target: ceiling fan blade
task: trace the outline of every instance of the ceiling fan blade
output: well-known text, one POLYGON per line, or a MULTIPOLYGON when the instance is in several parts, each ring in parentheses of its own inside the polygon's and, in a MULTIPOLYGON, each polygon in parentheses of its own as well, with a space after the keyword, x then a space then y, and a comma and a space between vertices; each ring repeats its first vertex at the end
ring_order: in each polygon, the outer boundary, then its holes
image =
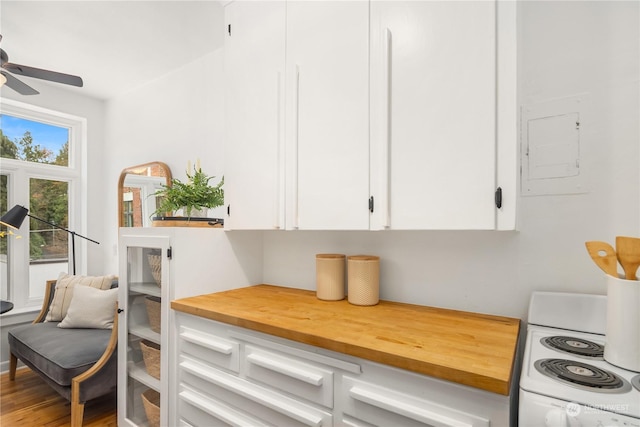
POLYGON ((11 75, 10 73, 0 72, 6 79, 6 86, 23 95, 34 95, 39 94, 39 92, 16 78, 11 75))
POLYGON ((46 70, 28 66, 7 62, 2 65, 3 68, 12 73, 28 77, 36 78, 65 84, 79 87, 83 86, 82 78, 72 75, 46 70))

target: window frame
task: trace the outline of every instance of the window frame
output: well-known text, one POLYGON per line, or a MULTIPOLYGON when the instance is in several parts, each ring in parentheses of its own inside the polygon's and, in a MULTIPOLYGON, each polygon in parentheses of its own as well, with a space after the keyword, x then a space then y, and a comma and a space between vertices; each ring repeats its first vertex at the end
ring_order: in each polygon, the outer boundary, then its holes
MULTIPOLYGON (((68 223, 69 229, 83 235, 87 235, 87 206, 79 201, 87 199, 87 122, 85 118, 4 98, 0 104, 0 114, 16 117, 62 127, 69 128, 69 141, 68 166, 62 166, 4 158, 0 159, 0 172, 7 176, 8 209, 18 204, 29 208, 29 183, 31 178, 58 180, 68 182, 68 223)), ((9 239, 7 251, 7 290, 15 309, 41 305, 43 297, 30 295, 29 291, 30 285, 20 286, 15 284, 29 284, 29 239, 9 239)), ((76 239, 76 274, 87 274, 87 242, 83 239, 76 239)), ((19 234, 29 236, 30 230, 29 221, 24 221, 19 234)), ((70 260, 68 264, 71 270, 72 263, 70 260)), ((69 255, 72 247, 69 243, 69 255)))

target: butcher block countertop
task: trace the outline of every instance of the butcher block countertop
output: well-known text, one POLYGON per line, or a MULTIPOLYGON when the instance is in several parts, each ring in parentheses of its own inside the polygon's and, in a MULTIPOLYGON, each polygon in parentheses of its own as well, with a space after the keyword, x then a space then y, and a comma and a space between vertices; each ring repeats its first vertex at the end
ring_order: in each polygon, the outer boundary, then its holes
POLYGON ((175 310, 369 360, 508 396, 520 324, 519 319, 385 301, 373 306, 355 306, 346 301, 320 301, 313 291, 267 285, 257 285, 249 287, 172 301, 171 307, 175 310))

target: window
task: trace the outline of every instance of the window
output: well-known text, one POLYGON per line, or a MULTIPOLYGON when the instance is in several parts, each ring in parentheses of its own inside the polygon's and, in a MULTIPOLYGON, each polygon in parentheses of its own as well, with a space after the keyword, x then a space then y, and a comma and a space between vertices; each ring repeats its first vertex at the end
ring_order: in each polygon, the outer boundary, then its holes
MULTIPOLYGON (((0 215, 17 204, 27 207, 32 217, 25 220, 20 230, 9 230, 0 227, 0 293, 1 299, 13 301, 15 307, 40 306, 42 299, 46 280, 57 278, 61 271, 69 271, 71 264, 69 260, 70 248, 70 235, 46 222, 84 234, 83 226, 86 222, 82 216, 81 199, 81 181, 83 166, 84 139, 86 123, 84 119, 9 100, 3 100, 0 110, 0 136, 1 140, 0 161, 0 215)), ((76 239, 77 274, 85 272, 86 244, 76 239)))

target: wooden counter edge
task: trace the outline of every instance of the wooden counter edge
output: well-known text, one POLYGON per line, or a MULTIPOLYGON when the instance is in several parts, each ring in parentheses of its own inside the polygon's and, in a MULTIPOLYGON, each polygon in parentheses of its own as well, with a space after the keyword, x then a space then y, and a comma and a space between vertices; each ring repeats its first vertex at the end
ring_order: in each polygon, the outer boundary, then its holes
POLYGON ((515 364, 517 345, 517 337, 520 332, 520 324, 518 322, 509 377, 505 380, 481 375, 446 367, 435 365, 396 355, 385 353, 372 348, 365 348, 303 333, 266 324, 219 313, 187 304, 180 300, 173 300, 170 307, 177 311, 271 335, 345 354, 441 379, 503 395, 509 395, 512 381, 516 375, 513 371, 515 364))

